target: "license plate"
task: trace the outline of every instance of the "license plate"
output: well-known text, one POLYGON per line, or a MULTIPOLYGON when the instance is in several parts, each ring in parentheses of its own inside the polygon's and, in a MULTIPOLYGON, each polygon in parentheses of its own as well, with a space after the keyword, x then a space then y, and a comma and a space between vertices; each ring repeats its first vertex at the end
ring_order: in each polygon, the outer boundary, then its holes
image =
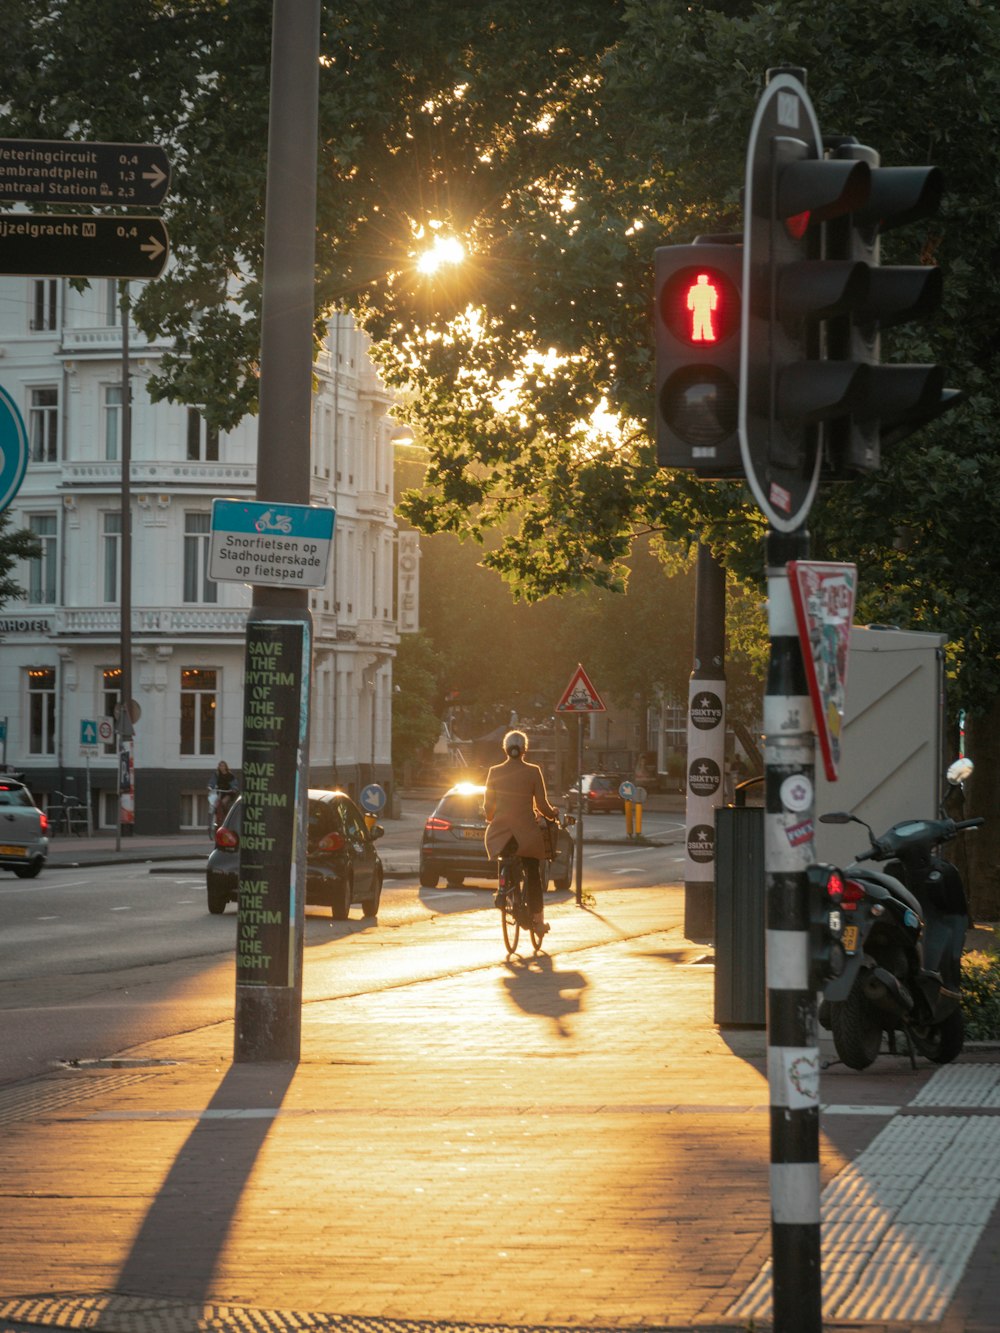
POLYGON ((462 836, 467 839, 475 839, 482 838, 482 831, 474 828, 464 828, 462 831, 462 836))
POLYGON ((844 927, 842 934, 842 944, 845 952, 852 953, 856 951, 858 940, 858 927, 855 925, 849 925, 844 927))
POLYGON ((25 846, 5 845, 0 845, 0 855, 21 857, 25 856, 27 850, 25 846))

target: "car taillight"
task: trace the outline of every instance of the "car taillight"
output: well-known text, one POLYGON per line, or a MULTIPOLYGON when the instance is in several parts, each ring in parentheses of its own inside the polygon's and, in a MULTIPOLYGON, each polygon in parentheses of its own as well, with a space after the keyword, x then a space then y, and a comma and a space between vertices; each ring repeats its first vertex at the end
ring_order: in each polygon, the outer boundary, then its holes
POLYGON ((865 897, 865 891, 863 885, 857 881, 845 878, 842 893, 842 906, 849 909, 856 907, 859 902, 865 897))
POLYGON ((42 834, 47 834, 49 827, 49 823, 47 815, 43 812, 40 811, 40 828, 42 834))
POLYGON ((432 816, 427 819, 425 826, 425 830, 430 831, 444 831, 452 828, 451 821, 438 816, 432 816))
POLYGON ((217 848, 224 850, 236 850, 239 846, 239 835, 232 829, 224 826, 217 829, 215 836, 215 844, 217 848))
POLYGON ((346 845, 344 837, 338 833, 333 832, 324 836, 317 844, 318 850, 325 852, 335 852, 343 850, 346 845))

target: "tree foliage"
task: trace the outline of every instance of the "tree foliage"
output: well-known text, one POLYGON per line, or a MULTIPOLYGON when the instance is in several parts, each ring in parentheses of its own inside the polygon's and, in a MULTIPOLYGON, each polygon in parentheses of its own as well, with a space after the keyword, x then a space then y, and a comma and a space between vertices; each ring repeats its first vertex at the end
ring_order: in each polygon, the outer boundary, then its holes
POLYGON ((10 530, 11 517, 9 511, 0 511, 0 608, 11 601, 25 598, 25 591, 12 575, 16 566, 21 560, 39 556, 42 550, 36 537, 27 529, 10 530))
MULTIPOLYGON (((945 362, 967 397, 964 407, 899 447, 869 480, 824 489, 811 518, 815 556, 854 558, 862 571, 861 617, 946 634, 954 705, 968 708, 971 730, 993 728, 1000 674, 997 556, 997 344, 1000 10, 979 0, 845 0, 831 17, 809 0, 684 3, 671 0, 369 0, 364 6, 323 5, 316 327, 339 305, 356 311, 373 337, 385 379, 408 392, 412 421, 431 450, 427 493, 408 498, 405 511, 424 531, 462 534, 482 544, 481 558, 529 599, 591 583, 614 588, 635 535, 650 531, 684 547, 707 540, 732 575, 761 579, 763 524, 743 489, 656 470, 650 439, 653 363, 649 305, 654 247, 738 227, 746 134, 769 66, 803 66, 823 131, 855 134, 891 164, 933 162, 946 168, 948 192, 941 214, 886 238, 883 261, 939 263, 945 272, 945 310, 930 326, 902 329, 882 350, 887 359, 945 362), (466 263, 423 277, 414 263, 422 247, 436 234, 460 235, 468 250, 466 263)), ((145 287, 137 317, 148 333, 177 340, 154 391, 202 406, 216 424, 229 425, 256 404, 271 3, 258 0, 7 0, 2 133, 57 138, 153 139, 170 145, 176 169, 169 218, 175 264, 164 278, 145 287)), ((984 808, 999 796, 979 773, 973 791, 984 808)), ((1000 907, 1000 857, 993 857, 989 890, 1000 907)))

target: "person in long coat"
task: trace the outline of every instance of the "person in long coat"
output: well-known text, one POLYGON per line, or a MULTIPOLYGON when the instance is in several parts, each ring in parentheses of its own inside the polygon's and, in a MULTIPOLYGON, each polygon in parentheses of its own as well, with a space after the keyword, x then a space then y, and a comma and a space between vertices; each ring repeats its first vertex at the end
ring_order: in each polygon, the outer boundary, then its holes
POLYGON ((488 823, 485 834, 485 847, 491 859, 498 859, 513 841, 524 866, 528 903, 536 932, 544 934, 549 928, 544 921, 544 902, 539 863, 546 856, 543 837, 537 821, 539 815, 552 820, 558 819, 558 812, 548 801, 544 776, 539 766, 525 762, 523 757, 529 743, 523 732, 512 729, 505 736, 502 744, 507 757, 504 762, 489 769, 484 792, 484 810, 488 823))

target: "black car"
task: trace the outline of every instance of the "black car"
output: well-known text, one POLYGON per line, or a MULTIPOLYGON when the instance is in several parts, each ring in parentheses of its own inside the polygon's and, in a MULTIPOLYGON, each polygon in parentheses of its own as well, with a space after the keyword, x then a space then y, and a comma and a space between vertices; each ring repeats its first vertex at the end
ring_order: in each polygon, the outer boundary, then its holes
MULTIPOLYGON (((461 886, 466 879, 485 882, 493 888, 497 874, 497 862, 489 858, 486 852, 484 838, 487 822, 483 808, 484 786, 462 783, 451 788, 439 801, 425 824, 420 847, 419 880, 422 888, 434 889, 443 876, 451 887, 461 886)), ((573 840, 564 829, 560 829, 557 855, 553 861, 542 865, 543 882, 562 891, 570 886, 573 860, 573 840)))
MULTIPOLYGON (((373 843, 385 833, 379 824, 368 830, 361 812, 352 799, 343 792, 311 788, 308 793, 308 810, 306 872, 306 904, 330 906, 333 920, 347 920, 352 903, 360 903, 365 917, 374 918, 378 913, 383 881, 383 867, 373 843)), ((208 857, 206 882, 208 910, 215 915, 223 913, 228 902, 238 902, 239 850, 244 800, 238 798, 215 835, 215 848, 208 857)))

